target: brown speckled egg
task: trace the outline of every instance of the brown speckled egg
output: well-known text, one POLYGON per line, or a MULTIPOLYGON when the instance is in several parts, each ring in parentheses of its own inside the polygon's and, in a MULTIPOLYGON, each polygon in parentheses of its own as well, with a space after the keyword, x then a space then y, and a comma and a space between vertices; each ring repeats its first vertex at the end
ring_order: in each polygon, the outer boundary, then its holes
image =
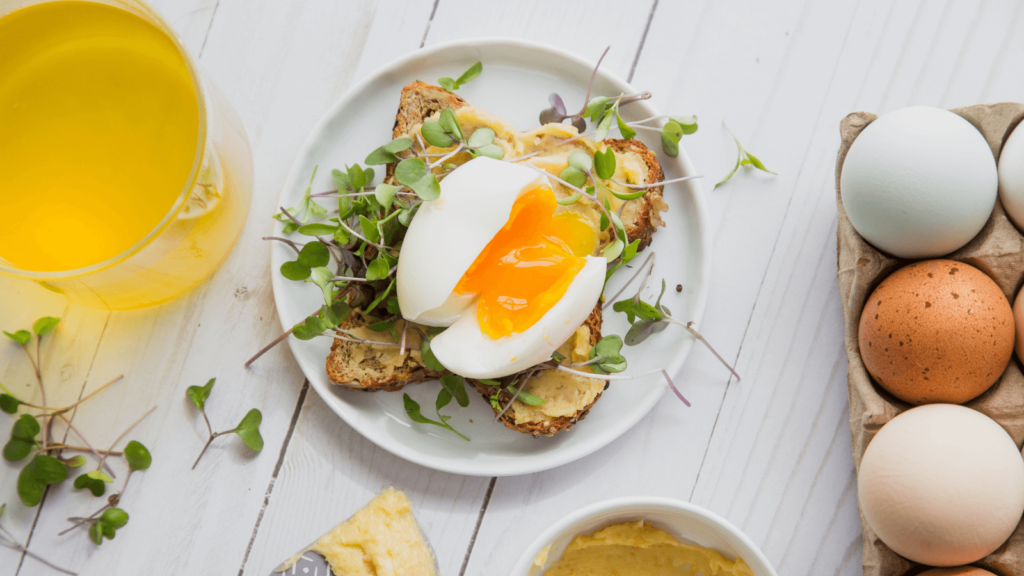
POLYGON ((972 266, 949 260, 931 260, 913 263, 894 272, 874 290, 862 312, 858 333, 860 353, 867 369, 879 385, 900 399, 914 404, 937 403, 963 403, 977 397, 994 384, 1006 367, 1013 352, 1015 331, 1013 314, 1008 300, 993 280, 972 266))

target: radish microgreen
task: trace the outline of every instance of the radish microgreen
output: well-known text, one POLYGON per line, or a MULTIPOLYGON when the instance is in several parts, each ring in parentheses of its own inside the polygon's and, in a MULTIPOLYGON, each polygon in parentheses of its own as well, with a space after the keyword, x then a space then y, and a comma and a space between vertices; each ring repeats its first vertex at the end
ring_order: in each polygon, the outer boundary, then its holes
POLYGON ((725 125, 726 129, 732 137, 737 147, 737 160, 732 170, 715 185, 715 189, 729 181, 741 166, 746 166, 754 168, 773 175, 777 175, 776 173, 766 168, 761 161, 746 150, 732 131, 725 125))
POLYGON ((478 61, 472 65, 456 79, 445 77, 438 78, 438 84, 451 92, 457 90, 474 79, 479 76, 482 71, 482 63, 478 61))
POLYGON ((211 378, 204 386, 189 386, 186 390, 186 396, 199 411, 203 417, 209 434, 208 439, 202 450, 192 466, 193 470, 216 437, 234 433, 252 450, 257 452, 261 451, 264 445, 263 439, 259 431, 259 427, 262 421, 262 413, 257 409, 253 408, 247 413, 235 428, 229 430, 214 432, 211 425, 205 409, 206 403, 212 391, 216 378, 211 378))

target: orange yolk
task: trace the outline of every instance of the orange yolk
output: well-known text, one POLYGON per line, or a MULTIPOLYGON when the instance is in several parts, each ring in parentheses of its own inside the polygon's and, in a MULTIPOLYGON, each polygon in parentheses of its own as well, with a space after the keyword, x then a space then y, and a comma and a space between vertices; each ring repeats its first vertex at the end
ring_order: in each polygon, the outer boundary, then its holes
POLYGON ((539 186, 520 196, 514 204, 508 221, 478 256, 454 289, 458 294, 479 293, 478 318, 482 331, 494 339, 524 331, 538 321, 564 294, 575 276, 584 266, 586 256, 593 252, 596 242, 594 230, 586 218, 570 212, 554 213, 558 206, 553 192, 549 186, 539 186))

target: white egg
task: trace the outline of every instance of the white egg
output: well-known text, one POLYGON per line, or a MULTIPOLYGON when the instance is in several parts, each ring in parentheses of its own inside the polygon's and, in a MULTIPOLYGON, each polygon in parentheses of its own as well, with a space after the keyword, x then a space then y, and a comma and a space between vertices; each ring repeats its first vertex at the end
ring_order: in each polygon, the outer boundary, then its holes
POLYGON ((932 566, 956 566, 977 561, 995 550, 1010 537, 1024 513, 1024 460, 1013 440, 1002 427, 984 414, 959 405, 931 404, 910 409, 885 424, 868 445, 859 468, 858 489, 861 510, 868 524, 886 545, 909 560, 932 566))
POLYGON ((563 297, 556 303, 533 325, 522 332, 495 339, 483 333, 478 321, 476 305, 472 305, 453 325, 432 340, 431 349, 441 364, 454 373, 473 378, 495 378, 514 373, 543 362, 577 330, 591 313, 602 292, 607 265, 606 258, 588 256, 584 266, 569 285, 563 297))
POLYGON ((853 226, 863 238, 880 250, 904 258, 933 258, 953 252, 968 243, 982 228, 992 212, 997 194, 998 179, 994 157, 986 141, 979 131, 966 120, 949 111, 931 107, 910 107, 885 114, 868 125, 855 140, 846 156, 840 180, 843 206, 853 226))
POLYGON ((1008 216, 1018 228, 1024 229, 1024 129, 1020 123, 1014 130, 1003 146, 998 163, 999 197, 1008 216))
POLYGON ((410 321, 431 326, 450 326, 472 303, 474 294, 458 295, 453 292, 460 279, 494 236, 508 221, 514 203, 520 195, 542 184, 549 184, 546 176, 522 165, 479 156, 459 167, 441 181, 441 194, 437 200, 423 203, 410 224, 402 245, 397 270, 397 293, 403 316, 410 321))

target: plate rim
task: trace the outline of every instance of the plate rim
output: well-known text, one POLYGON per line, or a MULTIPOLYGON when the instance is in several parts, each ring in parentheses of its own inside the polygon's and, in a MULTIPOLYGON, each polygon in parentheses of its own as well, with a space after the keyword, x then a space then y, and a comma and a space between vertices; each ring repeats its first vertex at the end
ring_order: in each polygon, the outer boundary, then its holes
MULTIPOLYGON (((635 417, 620 419, 616 432, 601 440, 582 444, 569 451, 554 451, 541 458, 522 460, 526 466, 509 466, 503 462, 473 466, 471 460, 464 461, 441 459, 433 455, 425 455, 399 442, 392 442, 364 432, 355 420, 326 396, 334 394, 329 390, 321 390, 321 383, 307 374, 299 361, 296 347, 301 341, 288 337, 286 342, 305 378, 329 408, 350 427, 373 444, 406 461, 441 472, 478 477, 502 477, 528 474, 549 470, 585 458, 624 435, 649 413, 664 395, 668 383, 661 381, 657 384, 661 391, 640 404, 635 417)), ((594 63, 561 48, 537 41, 506 37, 473 37, 439 43, 411 51, 368 74, 343 93, 318 119, 295 154, 278 198, 278 204, 283 205, 296 180, 302 159, 310 155, 326 125, 347 107, 356 95, 384 76, 392 74, 417 60, 430 58, 436 54, 451 50, 496 47, 516 50, 523 49, 545 53, 586 69, 593 69, 594 63)), ((692 198, 698 230, 701 280, 697 285, 692 321, 699 326, 703 318, 709 293, 712 255, 711 250, 710 220, 706 203, 699 180, 691 180, 692 198)), ((283 328, 285 324, 281 313, 284 294, 282 277, 274 272, 279 265, 275 250, 271 249, 271 276, 276 315, 283 328)), ((665 369, 673 377, 677 376, 696 342, 692 337, 683 340, 665 369)), ((678 155, 674 160, 680 163, 684 175, 697 173, 684 147, 680 146, 678 155)), ((598 74, 603 80, 635 90, 630 83, 608 70, 599 70, 598 74)), ((659 114, 649 101, 640 101, 641 105, 654 114, 659 114)), ((273 222, 271 227, 276 228, 281 224, 273 222)))

